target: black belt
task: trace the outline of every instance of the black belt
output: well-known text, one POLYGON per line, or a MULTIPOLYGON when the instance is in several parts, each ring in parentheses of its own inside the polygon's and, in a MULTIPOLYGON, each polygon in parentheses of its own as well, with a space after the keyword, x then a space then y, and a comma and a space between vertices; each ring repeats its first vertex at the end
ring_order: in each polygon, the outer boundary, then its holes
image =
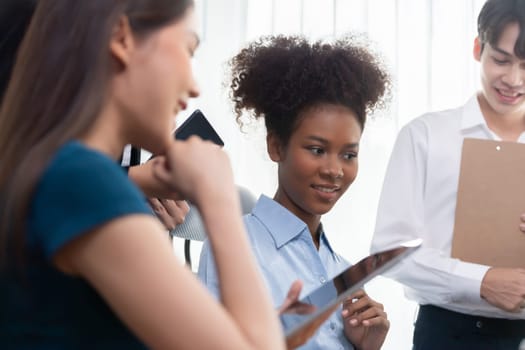
POLYGON ((421 305, 419 309, 418 320, 425 320, 434 323, 442 323, 453 329, 459 330, 463 332, 471 332, 488 335, 507 337, 521 337, 525 338, 525 320, 521 319, 515 320, 511 319, 495 318, 470 315, 452 311, 431 305, 421 305))

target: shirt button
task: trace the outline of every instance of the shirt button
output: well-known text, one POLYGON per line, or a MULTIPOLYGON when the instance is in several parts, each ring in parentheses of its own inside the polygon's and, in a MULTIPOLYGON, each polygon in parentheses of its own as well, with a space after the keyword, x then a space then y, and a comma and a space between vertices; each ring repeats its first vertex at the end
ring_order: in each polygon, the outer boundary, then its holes
POLYGON ((325 280, 324 276, 321 276, 319 280, 320 282, 320 283, 324 284, 326 282, 326 278, 325 280))
POLYGON ((330 324, 330 328, 331 330, 335 330, 336 327, 334 323, 332 321, 330 324))
POLYGON ((483 325, 482 321, 477 321, 476 323, 476 327, 479 329, 480 329, 484 326, 483 325))

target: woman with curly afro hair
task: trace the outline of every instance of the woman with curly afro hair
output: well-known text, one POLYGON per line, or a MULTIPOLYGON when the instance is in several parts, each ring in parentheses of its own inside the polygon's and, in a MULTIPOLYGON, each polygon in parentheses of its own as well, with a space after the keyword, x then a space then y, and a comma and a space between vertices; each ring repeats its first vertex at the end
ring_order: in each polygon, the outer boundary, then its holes
MULTIPOLYGON (((242 125, 247 112, 249 118, 263 118, 267 129, 267 148, 269 156, 278 166, 278 187, 273 199, 261 195, 252 213, 244 218, 253 249, 270 290, 275 304, 283 314, 281 318, 285 329, 292 327, 298 320, 298 315, 284 315, 289 311, 293 311, 302 285, 295 280, 302 280, 305 292, 318 288, 349 264, 333 250, 323 230, 321 216, 330 211, 357 176, 359 144, 368 113, 384 105, 385 96, 389 96, 390 78, 380 59, 352 37, 346 37, 333 43, 319 42, 311 43, 302 37, 272 36, 262 38, 246 47, 230 61, 232 72, 231 91, 238 122, 242 125)), ((381 304, 373 300, 363 291, 358 291, 320 327, 319 331, 300 349, 380 349, 389 328, 389 322, 381 304)), ((199 275, 214 294, 219 294, 218 280, 208 243, 202 249, 199 275)), ((335 287, 322 298, 329 298, 336 294, 335 287)), ((317 300, 308 300, 315 305, 317 300)))

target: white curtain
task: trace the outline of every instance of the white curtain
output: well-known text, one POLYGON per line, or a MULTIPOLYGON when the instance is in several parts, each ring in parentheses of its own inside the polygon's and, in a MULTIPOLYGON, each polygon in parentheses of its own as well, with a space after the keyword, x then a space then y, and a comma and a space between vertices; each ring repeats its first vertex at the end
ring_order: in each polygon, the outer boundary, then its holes
MULTIPOLYGON (((255 125, 242 133, 236 123, 224 84, 227 70, 226 61, 250 40, 269 34, 303 34, 313 39, 329 39, 351 31, 365 32, 375 44, 375 49, 383 54, 394 78, 393 99, 388 110, 370 118, 361 141, 359 174, 357 180, 332 211, 323 218, 324 226, 336 250, 350 261, 356 261, 367 255, 374 225, 377 203, 389 154, 399 128, 424 112, 458 106, 474 93, 478 86, 478 67, 472 56, 472 46, 476 33, 476 18, 484 0, 197 0, 196 9, 200 22, 201 45, 194 60, 194 67, 203 95, 191 102, 188 112, 179 117, 179 124, 195 107, 202 110, 226 142, 225 149, 231 157, 237 183, 248 188, 256 195, 263 193, 273 197, 276 186, 276 169, 266 154, 264 127, 255 125)), ((376 299, 384 304, 391 321, 391 328, 384 349, 410 349, 415 309, 414 303, 407 301, 400 286, 390 280, 378 278, 367 285, 367 291, 376 299)))

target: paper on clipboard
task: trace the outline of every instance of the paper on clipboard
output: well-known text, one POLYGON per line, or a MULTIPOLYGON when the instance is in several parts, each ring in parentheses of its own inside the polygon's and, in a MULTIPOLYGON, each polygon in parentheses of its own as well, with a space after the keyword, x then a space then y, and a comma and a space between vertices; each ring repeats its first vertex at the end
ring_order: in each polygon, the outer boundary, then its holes
POLYGON ((454 232, 451 255, 464 261, 497 267, 518 267, 525 268, 525 234, 519 230, 520 217, 525 211, 525 144, 479 139, 465 139, 463 145, 455 218, 454 232))

